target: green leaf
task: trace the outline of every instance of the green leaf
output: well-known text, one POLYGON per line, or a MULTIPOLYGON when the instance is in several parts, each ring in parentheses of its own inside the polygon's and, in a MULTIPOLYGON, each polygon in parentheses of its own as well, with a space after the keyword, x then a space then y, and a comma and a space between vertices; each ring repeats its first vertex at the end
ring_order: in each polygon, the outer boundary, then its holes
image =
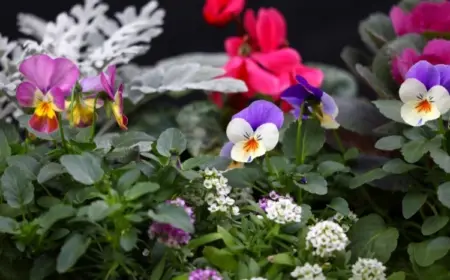
POLYGON ((375 145, 376 148, 381 150, 390 151, 394 150, 399 149, 401 148, 405 141, 405 137, 397 135, 392 135, 394 136, 390 136, 384 137, 378 140, 375 145))
POLYGON ((219 169, 220 170, 225 169, 231 162, 230 158, 212 156, 208 155, 203 155, 192 158, 191 158, 183 162, 182 167, 182 169, 187 170, 193 169, 198 167, 201 169, 210 168, 214 167, 219 169))
POLYGON ((233 187, 238 188, 244 188, 253 186, 254 183, 261 178, 263 174, 261 174, 260 170, 253 168, 238 168, 227 171, 223 174, 228 180, 228 184, 233 187))
POLYGON ((437 194, 438 198, 441 203, 448 208, 450 208, 450 182, 447 182, 442 184, 438 187, 437 194))
POLYGON ((30 204, 34 198, 34 186, 26 176, 23 176, 22 171, 19 167, 15 166, 9 166, 5 171, 1 179, 1 184, 3 195, 7 202, 10 207, 15 208, 21 208, 26 205, 30 204))
POLYGON ((398 158, 389 161, 383 165, 382 169, 387 172, 394 174, 402 174, 414 169, 418 168, 418 166, 410 164, 405 163, 404 161, 398 158))
POLYGON ((399 272, 395 272, 390 275, 387 279, 388 280, 405 280, 406 276, 407 275, 403 272, 401 271, 399 272))
POLYGON ((427 145, 427 140, 423 139, 425 140, 414 140, 407 143, 402 146, 401 152, 404 157, 405 161, 409 163, 414 163, 418 161, 428 152, 427 145))
POLYGON ((359 150, 356 148, 351 148, 347 150, 344 154, 344 160, 347 161, 348 161, 358 158, 359 154, 359 150))
POLYGON ((139 145, 143 143, 146 143, 146 145, 151 145, 152 142, 154 142, 155 138, 142 131, 128 131, 126 132, 119 135, 119 136, 112 139, 112 145, 116 148, 131 148, 135 146, 139 145))
POLYGON ((203 255, 208 262, 209 262, 213 265, 222 270, 229 271, 235 271, 238 265, 237 261, 236 261, 231 253, 225 250, 223 250, 213 247, 208 246, 203 249, 203 255))
POLYGON ((278 253, 280 254, 273 255, 268 257, 268 259, 271 263, 284 265, 291 266, 295 266, 295 258, 290 254, 292 253, 278 253))
POLYGON ((354 189, 359 187, 363 185, 382 178, 386 177, 389 173, 379 168, 377 168, 362 174, 360 174, 352 178, 349 183, 349 187, 350 189, 354 189))
POLYGON ((130 189, 124 192, 124 194, 125 198, 129 201, 134 200, 146 194, 156 192, 160 188, 159 184, 151 182, 140 182, 136 184, 130 189))
POLYGON ((218 240, 222 239, 222 235, 219 233, 209 233, 211 234, 202 235, 201 237, 191 240, 187 246, 188 248, 193 250, 197 248, 206 244, 211 243, 218 240))
POLYGON ((0 130, 0 162, 11 156, 11 149, 9 145, 8 140, 3 130, 0 130))
POLYGON ((361 218, 353 225, 349 233, 349 237, 352 242, 350 243, 352 254, 352 259, 355 260, 361 257, 375 258, 384 263, 388 261, 392 253, 396 248, 399 235, 397 229, 391 227, 387 227, 385 223, 381 217, 375 214, 372 214, 361 218))
POLYGON ((442 169, 447 173, 450 173, 450 157, 446 152, 441 149, 434 149, 430 150, 430 155, 434 162, 442 169))
POLYGON ((414 249, 414 255, 416 263, 422 267, 426 267, 431 265, 438 260, 442 259, 447 254, 450 249, 450 238, 441 236, 427 241, 422 242, 416 245, 414 249))
POLYGON ((37 178, 38 183, 42 184, 54 178, 59 175, 66 173, 66 171, 62 165, 54 162, 50 162, 42 167, 39 172, 37 178))
POLYGON ((301 182, 294 181, 295 185, 308 192, 314 194, 320 195, 324 195, 328 193, 327 182, 323 177, 318 174, 314 173, 309 173, 304 176, 306 180, 306 185, 301 182))
POLYGON ((308 66, 315 67, 321 69, 324 75, 324 79, 322 83, 321 88, 324 92, 328 92, 333 93, 333 97, 352 97, 356 96, 358 88, 357 83, 353 75, 343 69, 334 66, 321 63, 309 63, 308 66))
MULTIPOLYGON (((317 153, 323 146, 325 142, 325 131, 320 125, 319 121, 314 119, 308 120, 303 120, 301 131, 301 138, 298 140, 301 142, 300 149, 301 154, 305 157, 313 155, 317 153)), ((294 157, 297 153, 297 122, 292 122, 289 126, 285 133, 283 140, 282 147, 285 157, 294 157)))
POLYGON ((421 231, 423 235, 428 236, 426 235, 431 235, 437 232, 446 226, 449 221, 449 217, 447 216, 433 216, 425 219, 424 223, 422 224, 421 231))
POLYGON ((347 201, 344 199, 340 197, 335 197, 337 198, 333 198, 329 205, 327 205, 327 206, 344 215, 347 216, 350 212, 349 206, 347 201))
POLYGON ((68 173, 72 176, 74 180, 86 185, 92 185, 98 182, 103 178, 104 172, 101 166, 100 160, 96 157, 88 153, 84 152, 83 154, 79 155, 63 155, 60 159, 61 164, 64 166, 68 173))
POLYGON ((36 259, 35 260, 31 269, 30 274, 30 280, 44 280, 53 273, 55 272, 56 263, 55 259, 46 255, 42 255, 36 259))
POLYGON ((194 228, 190 220, 190 218, 183 208, 175 205, 165 203, 158 205, 155 212, 151 210, 148 213, 149 217, 158 222, 162 223, 166 223, 190 233, 194 232, 194 228))
POLYGON ((104 219, 109 215, 117 209, 114 207, 110 207, 107 202, 106 202, 102 200, 96 200, 98 201, 93 201, 88 207, 87 205, 86 212, 87 216, 91 221, 95 222, 100 221, 104 219))
POLYGON ((141 175, 141 171, 138 169, 130 169, 122 175, 119 179, 117 183, 117 189, 122 193, 130 188, 134 183, 138 181, 141 175))
POLYGON ((401 101, 397 100, 378 100, 373 102, 375 105, 385 117, 400 123, 404 123, 404 122, 400 114, 400 109, 403 103, 401 101))
POLYGON ((30 156, 26 155, 16 155, 8 158, 7 161, 9 166, 17 166, 22 171, 22 175, 24 175, 30 179, 31 180, 35 180, 40 166, 39 162, 34 158, 30 156))
MULTIPOLYGON (((167 257, 163 256, 156 266, 153 269, 149 280, 159 280, 161 279, 163 275, 166 262, 166 258, 167 257)), ((187 278, 185 279, 187 280, 187 278)))
POLYGON ((48 209, 58 204, 61 204, 61 200, 52 196, 42 196, 38 198, 36 202, 37 204, 38 205, 44 208, 48 209))
POLYGON ((187 145, 187 141, 185 137, 181 131, 175 128, 169 128, 162 133, 159 137, 157 141, 157 146, 156 146, 158 153, 165 157, 169 157, 173 154, 179 155, 185 150, 187 145))
POLYGON ((0 233, 5 233, 14 234, 17 229, 18 229, 19 225, 14 219, 8 217, 4 217, 0 216, 0 233))
POLYGON ((386 15, 382 13, 374 13, 366 19, 360 23, 358 30, 361 38, 364 43, 375 53, 384 45, 388 42, 396 38, 396 35, 393 28, 391 19, 386 15))
POLYGON ((318 165, 317 170, 325 177, 327 177, 333 175, 334 173, 341 172, 348 172, 349 170, 349 168, 342 164, 338 162, 332 161, 325 161, 323 162, 322 162, 318 165))
POLYGON ((65 242, 60 251, 57 258, 56 269, 59 273, 64 273, 68 271, 75 265, 78 260, 86 251, 90 244, 91 239, 81 234, 75 233, 68 238, 65 242))
POLYGON ((422 193, 414 192, 408 192, 404 197, 402 201, 402 212, 405 219, 409 219, 410 218, 416 213, 417 213, 426 201, 427 199, 427 195, 422 193))
POLYGON ((218 225, 217 228, 218 233, 221 235, 222 239, 227 247, 230 249, 231 249, 236 246, 236 244, 234 240, 234 238, 227 230, 222 227, 218 225))
MULTIPOLYGON (((369 68, 358 63, 355 67, 356 71, 366 82, 377 94, 380 98, 384 99, 388 98, 393 95, 386 87, 386 86, 369 68)), ((381 101, 386 101, 384 100, 378 100, 381 101)), ((383 111, 381 113, 384 115, 383 111)))
POLYGON ((123 249, 127 252, 131 251, 136 246, 138 238, 138 234, 136 229, 132 228, 122 232, 120 239, 120 244, 123 249))
POLYGON ((39 216, 38 222, 42 229, 42 233, 46 232, 47 230, 51 228, 52 225, 61 220, 74 216, 76 212, 74 208, 69 205, 59 204, 52 207, 44 214, 40 217, 39 216))

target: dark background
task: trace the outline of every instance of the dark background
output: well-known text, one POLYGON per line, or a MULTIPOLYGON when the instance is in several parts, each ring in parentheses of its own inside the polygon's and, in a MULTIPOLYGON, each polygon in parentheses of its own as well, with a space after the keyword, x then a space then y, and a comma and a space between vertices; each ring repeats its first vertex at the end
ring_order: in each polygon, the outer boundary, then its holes
MULTIPOLYGON (((387 13, 396 0, 247 0, 247 7, 255 8, 262 7, 274 7, 280 10, 286 18, 288 25, 288 35, 290 44, 299 51, 305 61, 323 62, 345 67, 340 58, 340 52, 345 45, 351 45, 357 47, 362 47, 357 31, 358 23, 372 13, 378 11, 387 13)), ((203 0, 159 0, 160 4, 166 11, 166 15, 163 34, 152 42, 152 48, 148 54, 138 59, 139 64, 152 64, 159 59, 187 52, 218 52, 223 51, 223 41, 228 36, 236 34, 236 27, 217 28, 206 24, 203 20, 202 15, 203 0)), ((11 38, 16 38, 20 35, 16 28, 16 16, 18 12, 31 13, 48 20, 54 20, 57 14, 63 11, 69 11, 73 5, 82 2, 82 0, 4 0, 0 21, 0 33, 11 38)), ((110 12, 120 11, 128 5, 134 5, 139 8, 149 0, 104 0, 110 7, 110 12)))

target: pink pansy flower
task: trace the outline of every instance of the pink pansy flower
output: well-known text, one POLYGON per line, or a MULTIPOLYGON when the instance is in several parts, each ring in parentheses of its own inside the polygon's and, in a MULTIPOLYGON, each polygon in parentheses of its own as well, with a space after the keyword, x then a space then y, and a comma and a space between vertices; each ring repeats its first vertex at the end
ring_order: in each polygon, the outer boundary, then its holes
POLYGON ((393 7, 390 12, 390 17, 392 21, 395 32, 399 35, 411 33, 437 32, 442 33, 450 33, 450 2, 447 1, 443 2, 429 2, 423 1, 418 4, 409 12, 404 11, 399 7, 393 7))
POLYGON ((66 58, 59 58, 53 59, 46 55, 36 55, 24 60, 19 66, 19 70, 24 76, 26 80, 17 87, 16 94, 16 98, 21 106, 26 107, 35 108, 34 113, 29 121, 30 127, 39 132, 48 133, 54 132, 58 127, 58 122, 57 113, 63 112, 65 108, 65 97, 72 89, 79 77, 79 71, 76 65, 66 58))
POLYGON ((428 42, 421 54, 413 49, 406 49, 399 55, 393 58, 392 63, 392 73, 395 80, 400 84, 405 80, 405 76, 408 71, 413 65, 419 61, 423 60, 428 62, 434 65, 441 64, 450 64, 450 41, 441 39, 436 39, 428 42))
POLYGON ((106 73, 101 73, 100 78, 101 83, 103 87, 103 89, 108 95, 112 102, 110 102, 112 112, 118 124, 121 129, 126 130, 127 128, 128 121, 127 117, 123 114, 123 88, 125 87, 121 83, 116 91, 115 86, 116 66, 109 66, 106 73))

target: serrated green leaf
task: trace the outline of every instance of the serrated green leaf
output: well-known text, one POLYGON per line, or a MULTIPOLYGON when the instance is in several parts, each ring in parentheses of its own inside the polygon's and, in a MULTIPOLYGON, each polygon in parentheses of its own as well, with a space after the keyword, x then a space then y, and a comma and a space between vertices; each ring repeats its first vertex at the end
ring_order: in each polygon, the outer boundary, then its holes
POLYGON ((165 157, 169 157, 173 154, 180 155, 185 149, 186 151, 187 141, 185 137, 181 131, 175 128, 169 128, 162 133, 159 137, 157 141, 157 146, 156 146, 158 153, 165 157))
POLYGON ((148 213, 149 217, 158 222, 162 223, 166 223, 190 233, 194 232, 194 228, 190 220, 190 218, 183 208, 172 204, 163 203, 157 206, 156 211, 150 210, 148 213))
POLYGON ((40 217, 39 216, 38 222, 42 229, 42 233, 46 232, 47 230, 51 228, 52 225, 61 220, 74 216, 76 212, 74 208, 69 205, 59 204, 52 207, 44 214, 40 217))
POLYGON ((228 180, 228 184, 233 187, 237 188, 241 188, 250 187, 258 180, 262 177, 262 176, 261 172, 257 169, 253 168, 238 168, 227 171, 223 174, 228 180))
MULTIPOLYGON (((313 155, 317 153, 323 146, 325 142, 325 131, 317 120, 312 119, 310 120, 303 120, 301 128, 301 139, 298 139, 300 142, 300 152, 304 157, 313 155)), ((283 144, 282 148, 285 156, 288 157, 295 157, 297 153, 297 122, 292 122, 289 126, 285 133, 282 144, 283 144)))
POLYGON ((396 150, 401 148, 405 141, 405 137, 397 135, 393 135, 391 136, 383 137, 376 142, 375 147, 378 149, 388 151, 396 150))
POLYGON ((68 173, 72 176, 74 180, 86 185, 92 185, 98 182, 103 178, 104 172, 101 167, 101 163, 99 159, 93 155, 86 152, 80 155, 63 155, 60 159, 61 164, 64 166, 68 173))
POLYGON ((139 182, 132 187, 124 193, 125 198, 129 201, 134 200, 140 197, 149 193, 156 192, 160 188, 159 184, 151 182, 139 182))
POLYGON ((64 273, 68 271, 75 265, 78 260, 86 251, 90 244, 91 239, 81 234, 75 233, 68 238, 65 242, 60 251, 57 258, 56 269, 59 273, 64 273))
POLYGON ((401 101, 397 100, 378 100, 373 102, 375 105, 385 117, 400 123, 404 123, 404 122, 400 114, 400 109, 403 103, 401 101))
POLYGON ((6 169, 1 178, 1 186, 3 195, 9 206, 13 208, 21 208, 29 204, 33 201, 34 197, 34 187, 30 180, 27 176, 23 176, 22 171, 19 167, 15 166, 11 166, 6 169))
POLYGON ((318 165, 317 170, 325 177, 327 177, 333 175, 334 173, 341 172, 348 172, 349 170, 349 168, 342 164, 338 162, 332 161, 325 161, 323 162, 322 162, 318 165))
POLYGON ((433 216, 425 219, 424 223, 422 224, 421 231, 423 235, 428 236, 426 235, 431 235, 437 232, 447 225, 449 221, 449 217, 447 216, 433 216))
POLYGON ((350 189, 354 189, 359 187, 363 185, 382 178, 386 177, 389 173, 380 168, 377 168, 356 176, 351 179, 349 183, 349 187, 350 189))
POLYGON ((324 195, 328 193, 327 182, 323 177, 318 174, 314 173, 309 173, 304 176, 306 180, 306 183, 294 181, 294 184, 298 187, 310 193, 320 195, 324 195))
POLYGON ((427 195, 422 193, 414 192, 408 192, 404 197, 402 201, 402 212, 405 219, 409 219, 410 218, 416 213, 417 213, 426 201, 427 199, 427 195))
POLYGON ((326 205, 341 214, 347 216, 350 212, 349 206, 347 201, 344 199, 340 197, 335 197, 337 198, 333 198, 329 205, 326 205))
POLYGON ((450 182, 447 182, 442 184, 438 187, 437 194, 438 198, 441 203, 448 208, 450 208, 450 182))
POLYGON ((141 175, 141 171, 138 169, 130 169, 122 175, 119 179, 117 183, 117 189, 122 193, 129 189, 134 183, 138 181, 141 175))
POLYGON ((442 169, 447 173, 450 173, 450 157, 446 152, 441 149, 434 149, 430 150, 430 155, 434 162, 442 169))
POLYGON ((414 169, 418 168, 418 166, 410 164, 405 163, 403 160, 397 158, 389 161, 383 165, 382 169, 387 172, 394 174, 402 174, 414 169))
POLYGON ((441 236, 430 240, 419 243, 414 249, 414 255, 416 263, 422 267, 426 267, 431 265, 438 260, 442 259, 447 254, 450 249, 450 238, 441 236))
POLYGON ((8 217, 4 217, 0 216, 0 233, 3 233, 14 234, 17 229, 18 229, 19 225, 14 219, 8 217))
POLYGON ((50 162, 42 167, 39 172, 37 178, 38 183, 42 184, 54 178, 59 175, 66 173, 66 171, 64 167, 60 164, 54 162, 50 162))
POLYGON ((135 249, 138 239, 138 234, 136 229, 132 228, 125 231, 123 231, 120 237, 120 244, 123 249, 127 252, 131 251, 134 247, 135 249))
POLYGON ((424 140, 414 140, 407 143, 402 146, 401 152, 404 157, 405 161, 409 163, 414 163, 418 161, 428 152, 427 145, 427 140, 423 139, 424 140))
POLYGON ((17 166, 22 172, 22 176, 26 176, 27 177, 31 180, 35 180, 39 170, 40 166, 39 162, 34 158, 30 156, 26 155, 16 155, 8 158, 7 161, 9 166, 17 166))

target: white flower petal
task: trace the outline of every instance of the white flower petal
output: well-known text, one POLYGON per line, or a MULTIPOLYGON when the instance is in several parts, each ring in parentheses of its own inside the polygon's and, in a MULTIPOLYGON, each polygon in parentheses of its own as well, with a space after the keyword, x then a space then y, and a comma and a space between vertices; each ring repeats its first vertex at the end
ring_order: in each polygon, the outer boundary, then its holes
POLYGON ((276 146, 279 140, 279 133, 278 129, 275 124, 271 123, 265 123, 257 128, 254 135, 261 140, 267 152, 268 151, 273 150, 276 146))
POLYGON ((264 155, 266 153, 266 149, 262 141, 256 141, 258 142, 257 149, 253 150, 249 149, 246 149, 247 140, 246 140, 238 142, 234 145, 231 151, 231 159, 237 162, 249 162, 253 161, 254 158, 264 155))
POLYGON ((409 102, 404 104, 401 108, 401 116, 404 121, 408 124, 412 126, 420 126, 424 125, 427 121, 432 120, 439 118, 441 114, 435 105, 436 104, 431 104, 431 111, 426 113, 417 111, 416 107, 418 103, 417 101, 411 101, 409 102))
POLYGON ((440 85, 438 85, 433 87, 429 90, 428 95, 436 106, 438 110, 439 110, 441 114, 445 114, 450 108, 450 95, 446 88, 440 85))
POLYGON ((418 80, 414 78, 409 78, 404 81, 400 87, 399 91, 399 95, 402 102, 407 103, 410 101, 417 100, 417 96, 420 94, 424 95, 428 92, 424 84, 418 80))
POLYGON ((230 121, 230 122, 227 127, 226 132, 228 139, 233 143, 237 143, 245 140, 253 135, 253 130, 250 124, 245 120, 241 118, 235 118, 230 121))

